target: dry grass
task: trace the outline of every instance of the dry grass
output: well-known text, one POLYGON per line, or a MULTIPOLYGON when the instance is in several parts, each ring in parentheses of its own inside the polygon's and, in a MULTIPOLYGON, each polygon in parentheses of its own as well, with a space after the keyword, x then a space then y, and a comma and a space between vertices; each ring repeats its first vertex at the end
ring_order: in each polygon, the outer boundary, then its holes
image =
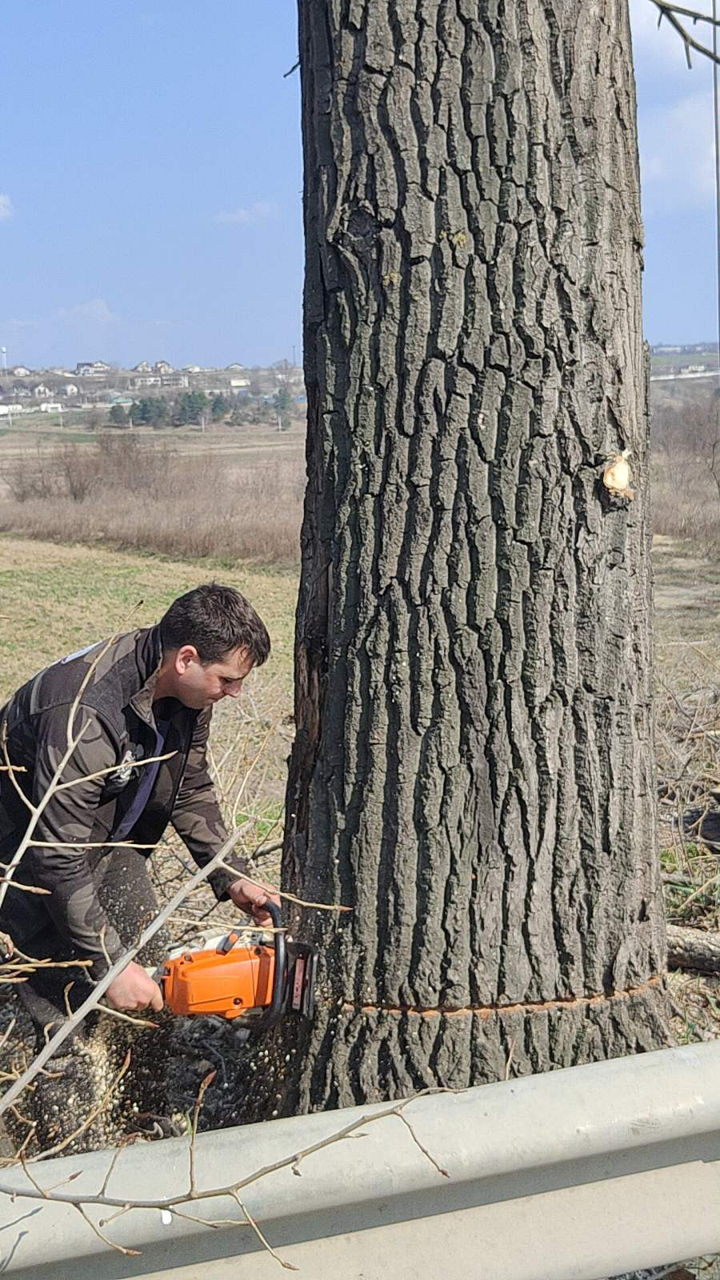
POLYGON ((239 560, 290 566, 297 563, 304 482, 301 455, 296 451, 248 457, 208 452, 185 456, 166 445, 141 442, 135 437, 104 438, 99 444, 66 446, 21 458, 6 466, 3 479, 10 494, 0 505, 0 530, 64 542, 79 542, 225 562, 239 560))
POLYGON ((651 475, 654 533, 665 537, 688 540, 696 550, 706 554, 720 550, 720 401, 711 390, 693 391, 683 388, 674 392, 662 392, 654 396, 652 420, 653 449, 651 475))
POLYGON ((679 454, 669 458, 666 454, 653 459, 651 480, 653 524, 656 535, 687 541, 693 548, 705 553, 716 553, 720 547, 720 493, 711 473, 708 459, 688 454, 679 454))

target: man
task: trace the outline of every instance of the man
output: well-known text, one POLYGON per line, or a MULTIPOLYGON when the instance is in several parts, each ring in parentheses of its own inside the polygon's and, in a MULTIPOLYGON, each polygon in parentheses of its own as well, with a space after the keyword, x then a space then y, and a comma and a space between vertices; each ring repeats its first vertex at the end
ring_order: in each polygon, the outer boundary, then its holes
MULTIPOLYGON (((7 864, 27 830, 30 813, 19 790, 36 806, 47 793, 72 739, 76 743, 32 835, 35 842, 25 853, 14 878, 20 883, 48 891, 40 895, 10 886, 0 912, 0 927, 20 951, 33 958, 90 962, 85 967, 38 970, 19 990, 42 1043, 47 1032, 88 995, 88 984, 106 972, 158 910, 145 861, 170 821, 199 866, 206 865, 228 836, 206 767, 206 748, 213 705, 225 697, 238 698, 247 674, 266 660, 271 649, 267 629, 249 602, 236 590, 213 583, 196 588, 174 601, 157 626, 140 629, 73 654, 38 673, 15 693, 0 713, 6 756, 16 772, 0 771, 0 861, 7 864), (143 766, 142 761, 159 756, 166 758, 143 766)), ((116 1011, 162 1008, 161 990, 140 964, 131 961, 108 987, 105 999, 116 1011)), ((236 871, 218 869, 208 878, 218 899, 229 899, 263 925, 270 919, 263 907, 272 893, 245 878, 245 865, 233 859, 236 871)), ((160 958, 156 950, 142 958, 151 963, 160 958)))

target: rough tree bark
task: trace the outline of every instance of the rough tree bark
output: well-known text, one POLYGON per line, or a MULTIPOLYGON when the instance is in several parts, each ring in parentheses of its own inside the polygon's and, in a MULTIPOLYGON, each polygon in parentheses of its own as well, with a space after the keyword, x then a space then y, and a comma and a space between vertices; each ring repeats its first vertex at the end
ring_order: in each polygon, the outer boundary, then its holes
POLYGON ((302 1038, 286 1023, 276 1057, 291 1056, 272 1106, 290 1111, 407 1094, 427 1085, 463 1086, 666 1044, 665 940, 654 832, 647 389, 640 309, 642 243, 631 44, 625 0, 300 0, 306 223, 305 367, 308 396, 308 479, 297 626, 296 737, 288 793, 284 882, 307 898, 353 905, 340 921, 306 912, 300 929, 323 946, 318 1017, 302 1038), (602 483, 603 464, 624 449, 630 449, 637 496, 613 497, 602 483))

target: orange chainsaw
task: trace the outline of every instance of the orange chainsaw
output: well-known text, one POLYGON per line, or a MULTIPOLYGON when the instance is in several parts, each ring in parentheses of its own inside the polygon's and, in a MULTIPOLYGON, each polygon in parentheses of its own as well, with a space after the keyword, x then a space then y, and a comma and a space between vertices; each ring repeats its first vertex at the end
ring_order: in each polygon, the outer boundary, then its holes
POLYGON ((311 1017, 314 1009, 314 992, 317 955, 315 949, 306 944, 288 940, 281 926, 280 911, 272 902, 265 904, 273 923, 272 943, 268 943, 262 931, 249 933, 233 929, 214 945, 203 950, 181 949, 163 964, 158 973, 166 1006, 179 1016, 201 1015, 217 1017, 234 1023, 247 1036, 264 1032, 273 1026, 287 1013, 311 1017), (245 940, 239 945, 241 935, 245 940))

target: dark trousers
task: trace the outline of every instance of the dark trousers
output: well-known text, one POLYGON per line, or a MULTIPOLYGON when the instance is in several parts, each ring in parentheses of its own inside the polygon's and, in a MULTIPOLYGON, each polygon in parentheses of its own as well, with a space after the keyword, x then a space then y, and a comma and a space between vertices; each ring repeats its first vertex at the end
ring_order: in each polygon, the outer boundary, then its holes
MULTIPOLYGON (((146 858, 134 848, 122 848, 111 851, 100 860, 93 874, 101 904, 125 947, 133 945, 142 931, 158 912, 157 900, 149 877, 146 858)), ((84 967, 71 966, 38 970, 17 988, 20 999, 31 1016, 40 1046, 44 1045, 46 1038, 67 1015, 68 1009, 74 1011, 90 994, 93 986, 84 967)), ((6 900, 6 909, 0 917, 0 928, 9 933, 15 945, 26 955, 38 960, 70 961, 77 956, 61 936, 44 906, 42 898, 35 895, 22 895, 25 901, 17 902, 22 891, 11 892, 6 900)), ((168 933, 161 928, 136 959, 143 965, 155 965, 160 963, 168 948, 168 933)), ((83 1041, 96 1020, 91 1013, 72 1036, 83 1041)))
MULTIPOLYGON (((136 1112, 156 1111, 163 1106, 167 1055, 169 1051, 169 1024, 164 1022, 158 1030, 135 1028, 91 1011, 38 1076, 22 1107, 34 1124, 34 1150, 60 1149, 70 1154, 114 1143, 125 1128, 125 1120, 115 1108, 115 1098, 94 1120, 90 1120, 107 1083, 97 1062, 110 1061, 115 1075, 127 1049, 131 1047, 131 1065, 118 1106, 126 1102, 136 1112)), ((93 876, 102 905, 124 946, 131 946, 158 911, 145 856, 130 847, 113 850, 100 860, 93 876)), ((59 1024, 87 998, 93 988, 85 968, 71 965, 37 971, 15 988, 32 1021, 39 1050, 59 1024)), ((5 902, 0 924, 20 950, 32 958, 71 961, 77 957, 55 927, 40 896, 15 893, 5 902)), ((167 953, 169 937, 162 928, 135 959, 145 965, 158 965, 167 953)), ((13 1137, 19 1146, 28 1130, 20 1125, 13 1137)))

